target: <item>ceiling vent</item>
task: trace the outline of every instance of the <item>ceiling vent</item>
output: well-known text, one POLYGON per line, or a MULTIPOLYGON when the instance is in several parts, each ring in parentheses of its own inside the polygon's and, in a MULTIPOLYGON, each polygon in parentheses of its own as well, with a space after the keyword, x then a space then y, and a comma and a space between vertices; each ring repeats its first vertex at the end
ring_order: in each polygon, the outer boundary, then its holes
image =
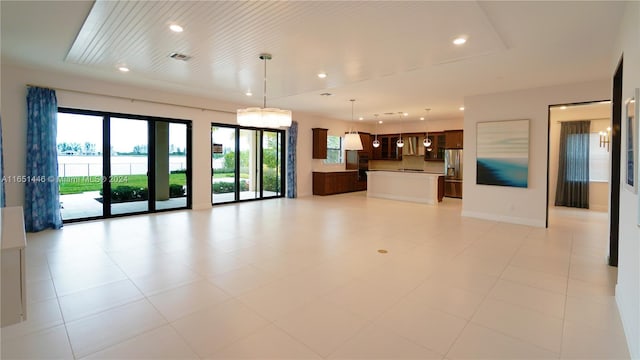
POLYGON ((332 94, 330 93, 324 92, 326 93, 322 93, 319 95, 324 96, 332 96, 332 94))
POLYGON ((183 61, 187 61, 191 59, 191 56, 185 54, 174 52, 169 55, 169 57, 173 59, 183 61))

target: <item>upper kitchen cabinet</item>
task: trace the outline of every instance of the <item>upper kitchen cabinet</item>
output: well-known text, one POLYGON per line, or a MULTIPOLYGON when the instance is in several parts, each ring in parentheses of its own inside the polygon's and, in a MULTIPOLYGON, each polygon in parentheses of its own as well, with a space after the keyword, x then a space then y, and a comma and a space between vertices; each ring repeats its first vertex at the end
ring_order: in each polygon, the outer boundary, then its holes
POLYGON ((444 152, 446 145, 446 136, 444 132, 433 132, 429 134, 429 140, 430 138, 432 143, 431 146, 431 151, 425 151, 425 161, 444 161, 444 152))
POLYGON ((327 139, 328 129, 320 128, 313 128, 313 146, 312 159, 327 159, 327 139))
POLYGON ((446 131, 445 132, 445 148, 448 149, 462 149, 463 147, 463 130, 448 130, 446 131))
POLYGON ((402 151, 397 147, 396 143, 399 138, 399 135, 387 135, 378 135, 377 138, 380 143, 380 147, 372 149, 372 159, 379 160, 402 160, 402 151))
POLYGON ((373 148, 372 145, 372 141, 371 137, 369 133, 364 133, 360 132, 359 135, 360 136, 363 147, 362 153, 363 152, 370 156, 372 155, 373 148))

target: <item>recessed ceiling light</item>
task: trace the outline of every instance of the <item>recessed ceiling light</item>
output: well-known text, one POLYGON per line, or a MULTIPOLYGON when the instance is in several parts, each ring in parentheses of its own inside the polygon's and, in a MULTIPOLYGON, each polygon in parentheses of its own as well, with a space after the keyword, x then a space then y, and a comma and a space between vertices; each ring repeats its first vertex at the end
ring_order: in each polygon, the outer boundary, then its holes
POLYGON ((128 67, 124 66, 119 66, 118 69, 120 72, 128 72, 131 70, 128 67))
POLYGON ((322 73, 318 73, 317 75, 319 79, 320 78, 323 79, 327 77, 327 74, 323 72, 322 73))
POLYGON ((364 120, 364 117, 360 116, 359 119, 360 120, 364 120))
POLYGON ((171 24, 169 27, 171 31, 176 32, 178 33, 183 32, 183 27, 182 27, 179 25, 175 24, 171 24))
POLYGON ((453 44, 458 45, 462 45, 466 43, 467 39, 467 37, 465 36, 459 36, 453 40, 453 44))
POLYGON ((566 110, 567 108, 567 106, 564 106, 564 105, 559 108, 562 110, 566 110))
POLYGON ((426 119, 424 117, 420 117, 420 120, 423 121, 426 119))
POLYGON ((406 117, 409 115, 407 112, 404 112, 402 115, 406 117))
POLYGON ((379 119, 378 124, 383 124, 383 122, 384 121, 380 120, 379 119))
POLYGON ((244 94, 247 96, 252 96, 252 92, 250 91, 248 91, 244 94))
POLYGON ((460 111, 464 111, 465 109, 465 107, 464 106, 460 106, 459 109, 460 111))

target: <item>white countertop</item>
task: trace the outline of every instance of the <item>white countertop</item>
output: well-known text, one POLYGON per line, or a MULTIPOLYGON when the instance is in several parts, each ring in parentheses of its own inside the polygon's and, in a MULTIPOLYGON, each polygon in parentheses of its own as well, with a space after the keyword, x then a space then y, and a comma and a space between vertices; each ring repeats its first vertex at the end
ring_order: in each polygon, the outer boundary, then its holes
POLYGON ((368 173, 373 172, 380 172, 397 173, 414 174, 425 175, 423 174, 429 175, 433 175, 444 176, 444 173, 440 172, 432 172, 417 170, 402 170, 398 169, 400 170, 369 170, 368 173))
POLYGON ((322 173, 328 173, 347 172, 356 172, 359 170, 355 169, 348 169, 350 170, 342 169, 333 170, 329 169, 324 169, 320 170, 314 170, 311 172, 322 173))

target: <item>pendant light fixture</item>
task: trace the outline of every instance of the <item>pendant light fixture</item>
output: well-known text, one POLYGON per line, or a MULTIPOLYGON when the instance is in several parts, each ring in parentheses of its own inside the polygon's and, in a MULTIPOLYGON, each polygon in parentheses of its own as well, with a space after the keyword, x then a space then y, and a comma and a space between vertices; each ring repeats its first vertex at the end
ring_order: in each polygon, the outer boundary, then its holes
MULTIPOLYGON (((363 146, 359 135, 357 132, 349 131, 345 136, 345 150, 363 150, 363 146)), ((355 99, 350 99, 351 103, 352 110, 351 117, 352 123, 354 119, 354 105, 355 99)))
POLYGON ((372 145, 374 148, 378 148, 380 146, 380 142, 377 138, 377 132, 378 118, 378 114, 374 114, 374 115, 376 119, 375 128, 376 132, 374 135, 375 138, 374 139, 372 143, 372 145))
MULTIPOLYGON (((424 137, 423 143, 424 147, 428 148, 430 147, 432 143, 431 139, 429 139, 428 128, 426 131, 425 139, 424 137)), ((425 124, 428 117, 428 113, 432 109, 428 108, 424 110, 428 111, 427 112, 427 116, 425 116, 425 124)), ((425 127, 426 129, 426 126, 425 127)))
MULTIPOLYGON (((398 140, 397 140, 396 144, 398 148, 402 148, 404 146, 404 142, 402 136, 402 131, 400 131, 400 135, 398 140)), ((399 118, 401 122, 402 118, 403 112, 399 112, 400 115, 399 118)))
POLYGON ((267 84, 267 60, 272 60, 272 55, 267 53, 263 53, 258 57, 264 61, 264 80, 263 103, 263 108, 254 107, 237 110, 237 123, 242 126, 266 128, 272 128, 287 127, 291 126, 292 118, 292 114, 290 110, 284 110, 276 108, 267 108, 266 102, 267 84))

